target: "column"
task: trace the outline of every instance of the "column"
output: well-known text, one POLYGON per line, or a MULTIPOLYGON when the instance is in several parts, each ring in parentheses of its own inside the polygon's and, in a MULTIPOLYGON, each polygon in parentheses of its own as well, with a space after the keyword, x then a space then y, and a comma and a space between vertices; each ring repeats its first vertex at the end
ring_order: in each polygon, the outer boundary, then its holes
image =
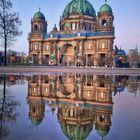
POLYGON ((95 51, 94 60, 94 65, 97 66, 99 65, 98 60, 98 55, 95 51))
POLYGON ((39 64, 42 64, 42 50, 43 46, 42 48, 43 43, 39 43, 38 46, 38 54, 39 64))
POLYGON ((87 73, 86 75, 86 79, 85 86, 87 86, 87 79, 88 81, 87 77, 87 73))
POLYGON ((79 30, 79 23, 77 21, 77 30, 79 30))
POLYGON ((56 50, 57 52, 56 44, 58 43, 54 42, 53 48, 54 60, 54 64, 56 64, 57 60, 57 55, 56 50))
POLYGON ((94 66, 94 54, 92 54, 92 66, 94 66))
POLYGON ((60 48, 61 47, 57 46, 57 55, 58 53, 57 58, 57 65, 61 66, 60 65, 60 61, 59 63, 60 57, 60 48))
MULTIPOLYGON (((84 41, 82 39, 81 44, 81 56, 83 56, 84 56, 84 41)), ((81 62, 83 65, 83 60, 84 62, 83 58, 84 57, 81 58, 81 62)))
POLYGON ((86 68, 88 65, 88 54, 86 54, 86 68))

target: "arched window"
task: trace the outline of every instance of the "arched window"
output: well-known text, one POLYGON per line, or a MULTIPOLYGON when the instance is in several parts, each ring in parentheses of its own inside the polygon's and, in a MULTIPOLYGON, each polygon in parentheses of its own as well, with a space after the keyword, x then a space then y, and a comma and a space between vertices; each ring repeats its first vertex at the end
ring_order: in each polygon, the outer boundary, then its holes
POLYGON ((103 122, 105 118, 105 116, 104 115, 100 115, 99 118, 100 122, 103 122))
POLYGON ((102 21, 102 26, 106 27, 107 26, 107 22, 104 18, 102 21))
POLYGON ((101 47, 103 50, 105 47, 105 42, 102 42, 101 47))
POLYGON ((38 26, 36 24, 34 27, 35 32, 36 31, 38 30, 38 26))
POLYGON ((86 10, 86 14, 89 15, 90 15, 90 12, 88 8, 86 10))
POLYGON ((34 107, 32 107, 32 113, 36 114, 36 108, 34 107))
POLYGON ((37 45, 34 45, 34 50, 37 50, 37 45))
POLYGON ((76 26, 74 22, 72 25, 72 30, 75 30, 76 28, 76 26))
POLYGON ((112 19, 110 17, 109 21, 109 25, 112 26, 112 19))
POLYGON ((73 7, 72 12, 73 13, 75 14, 77 11, 76 12, 76 7, 73 7))
POLYGON ((47 50, 49 50, 49 46, 47 44, 46 49, 47 50))

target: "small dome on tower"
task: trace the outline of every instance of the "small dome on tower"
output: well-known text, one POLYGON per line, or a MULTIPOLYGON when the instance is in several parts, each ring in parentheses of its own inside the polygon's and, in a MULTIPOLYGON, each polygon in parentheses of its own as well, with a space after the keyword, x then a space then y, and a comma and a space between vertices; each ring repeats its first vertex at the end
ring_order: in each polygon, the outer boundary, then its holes
POLYGON ((101 13, 106 12, 112 13, 112 9, 109 5, 105 3, 106 4, 102 5, 99 12, 101 13))
POLYGON ((99 136, 104 137, 108 134, 109 130, 97 129, 97 134, 98 132, 99 136))
POLYGON ((41 124, 43 119, 44 118, 38 118, 40 119, 34 118, 32 118, 31 121, 33 125, 37 126, 41 124))
POLYGON ((38 19, 45 20, 45 18, 44 14, 40 12, 40 8, 39 11, 34 14, 33 19, 38 19))

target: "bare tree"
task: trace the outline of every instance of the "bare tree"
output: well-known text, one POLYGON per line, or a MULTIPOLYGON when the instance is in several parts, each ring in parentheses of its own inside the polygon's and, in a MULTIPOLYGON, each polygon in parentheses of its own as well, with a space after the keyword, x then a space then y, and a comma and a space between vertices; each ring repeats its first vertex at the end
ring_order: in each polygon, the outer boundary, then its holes
POLYGON ((14 100, 15 98, 14 96, 10 95, 10 91, 9 93, 7 89, 6 91, 6 77, 4 74, 3 79, 3 91, 1 91, 0 98, 0 138, 3 137, 7 136, 9 134, 9 130, 7 124, 9 122, 15 122, 18 115, 18 113, 16 111, 16 107, 21 104, 19 102, 14 100))
POLYGON ((3 42, 4 48, 4 65, 7 66, 7 51, 8 43, 9 43, 13 41, 14 41, 17 36, 21 35, 21 30, 20 32, 18 27, 21 25, 21 22, 19 18, 19 14, 16 12, 12 12, 12 4, 11 0, 0 0, 0 38, 3 42))

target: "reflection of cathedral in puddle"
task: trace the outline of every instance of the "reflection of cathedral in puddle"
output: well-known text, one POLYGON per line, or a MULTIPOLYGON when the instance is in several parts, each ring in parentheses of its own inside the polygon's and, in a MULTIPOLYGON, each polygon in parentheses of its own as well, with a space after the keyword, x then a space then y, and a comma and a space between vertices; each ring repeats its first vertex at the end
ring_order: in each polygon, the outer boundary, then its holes
POLYGON ((29 85, 29 92, 28 96, 29 108, 29 115, 33 123, 36 125, 40 124, 43 119, 45 110, 45 105, 46 101, 51 107, 53 111, 53 109, 56 105, 59 108, 57 114, 60 125, 63 132, 69 139, 74 140, 83 140, 88 137, 91 131, 95 128, 97 132, 101 137, 105 137, 108 133, 110 129, 111 124, 112 106, 113 108, 112 97, 112 77, 108 76, 78 75, 66 75, 64 76, 34 76, 30 78, 29 85))

